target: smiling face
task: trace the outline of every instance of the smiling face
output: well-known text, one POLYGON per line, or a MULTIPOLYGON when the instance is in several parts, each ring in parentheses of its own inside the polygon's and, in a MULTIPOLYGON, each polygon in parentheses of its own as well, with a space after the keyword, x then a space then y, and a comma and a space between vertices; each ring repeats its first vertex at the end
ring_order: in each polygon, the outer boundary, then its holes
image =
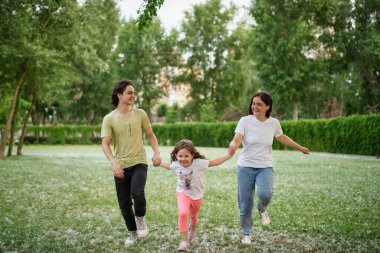
POLYGON ((265 104, 261 99, 261 98, 257 96, 253 98, 251 108, 254 116, 255 114, 256 118, 261 119, 266 118, 266 113, 268 109, 269 111, 270 106, 265 104))
POLYGON ((180 149, 176 155, 176 159, 180 164, 182 167, 186 167, 187 168, 191 166, 194 158, 194 156, 191 152, 184 148, 185 149, 180 149))
POLYGON ((132 85, 128 85, 127 87, 126 85, 124 92, 118 94, 119 102, 119 103, 127 105, 132 105, 134 103, 135 99, 135 91, 133 86, 132 85))

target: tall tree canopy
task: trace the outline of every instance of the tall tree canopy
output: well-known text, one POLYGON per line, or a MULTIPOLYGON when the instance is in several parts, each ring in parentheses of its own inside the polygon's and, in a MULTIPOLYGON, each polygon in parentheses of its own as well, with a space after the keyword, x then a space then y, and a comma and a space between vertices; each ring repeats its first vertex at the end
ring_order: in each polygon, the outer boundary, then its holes
POLYGON ((237 10, 234 5, 227 7, 223 6, 220 0, 210 0, 203 4, 195 5, 191 11, 185 13, 185 18, 181 24, 179 45, 186 60, 181 70, 181 74, 178 79, 183 82, 187 82, 191 84, 191 91, 190 95, 193 103, 214 103, 218 114, 222 112, 226 108, 234 104, 239 97, 252 83, 250 83, 251 71, 245 72, 249 67, 251 61, 244 56, 247 51, 248 39, 245 35, 244 24, 240 24, 236 30, 231 26, 237 10), (244 64, 241 62, 247 60, 244 64))

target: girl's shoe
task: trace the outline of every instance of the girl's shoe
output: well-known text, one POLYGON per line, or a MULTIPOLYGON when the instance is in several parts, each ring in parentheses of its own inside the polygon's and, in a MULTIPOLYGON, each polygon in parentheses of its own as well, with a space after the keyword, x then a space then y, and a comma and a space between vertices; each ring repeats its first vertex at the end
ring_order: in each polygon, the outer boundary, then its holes
POLYGON ((178 251, 181 252, 187 252, 189 248, 189 245, 187 241, 184 241, 182 239, 178 247, 178 251))
POLYGON ((189 226, 188 234, 189 238, 188 242, 190 243, 188 244, 191 244, 195 242, 196 238, 196 231, 191 228, 193 227, 189 226))

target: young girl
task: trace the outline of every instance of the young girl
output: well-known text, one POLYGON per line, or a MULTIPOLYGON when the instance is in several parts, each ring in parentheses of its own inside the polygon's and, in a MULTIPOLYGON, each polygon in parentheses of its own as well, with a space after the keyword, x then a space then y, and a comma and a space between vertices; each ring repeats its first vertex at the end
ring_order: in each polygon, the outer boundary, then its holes
POLYGON ((232 157, 232 154, 228 153, 227 155, 212 160, 208 160, 198 152, 190 140, 181 140, 176 144, 174 149, 171 153, 171 164, 163 162, 162 161, 161 166, 177 174, 178 178, 177 188, 178 218, 178 224, 181 240, 177 251, 188 251, 189 245, 195 241, 196 233, 196 229, 198 221, 198 216, 201 205, 204 192, 204 185, 203 183, 204 173, 207 167, 211 167, 219 165, 223 163, 232 157), (190 215, 190 226, 188 229, 188 218, 190 215))

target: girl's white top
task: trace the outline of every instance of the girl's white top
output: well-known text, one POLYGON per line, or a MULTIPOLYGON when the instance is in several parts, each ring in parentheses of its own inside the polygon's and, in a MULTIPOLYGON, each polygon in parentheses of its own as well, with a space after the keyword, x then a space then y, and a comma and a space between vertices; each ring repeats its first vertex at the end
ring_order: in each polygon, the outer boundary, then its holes
POLYGON ((243 147, 242 151, 239 157, 238 166, 245 167, 262 168, 273 167, 273 160, 272 151, 273 137, 280 137, 283 133, 282 129, 278 120, 274 118, 269 117, 266 121, 262 122, 256 119, 254 115, 243 116, 239 121, 234 133, 239 133, 243 135, 242 143, 243 147))
POLYGON ((209 167, 209 160, 203 159, 193 159, 193 162, 191 166, 187 168, 181 166, 178 161, 171 162, 170 169, 171 171, 177 174, 178 178, 177 188, 177 192, 182 192, 187 195, 193 200, 197 200, 202 198, 204 193, 204 182, 203 182, 205 170, 209 167))

